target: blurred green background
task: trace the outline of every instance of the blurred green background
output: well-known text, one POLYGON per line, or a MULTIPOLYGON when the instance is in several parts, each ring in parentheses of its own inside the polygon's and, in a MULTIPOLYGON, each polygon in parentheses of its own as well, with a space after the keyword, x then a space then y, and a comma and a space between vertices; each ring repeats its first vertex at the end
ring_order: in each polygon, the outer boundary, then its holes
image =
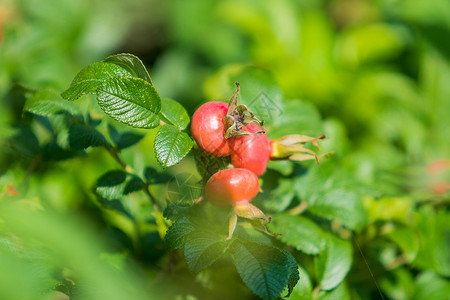
MULTIPOLYGON (((227 100, 233 92, 233 81, 241 81, 243 102, 250 105, 261 91, 280 113, 268 116, 269 138, 291 133, 312 135, 324 132, 329 137, 322 150, 336 152, 332 161, 323 163, 333 174, 366 186, 370 191, 358 199, 365 212, 358 232, 369 268, 359 254, 347 281, 352 299, 379 299, 380 293, 368 271, 373 270, 381 292, 389 299, 448 299, 450 292, 450 214, 449 210, 450 158, 450 2, 446 0, 259 0, 223 1, 201 0, 184 1, 39 0, 1 0, 0 8, 0 197, 0 298, 5 300, 36 299, 76 299, 213 299, 252 298, 233 273, 203 272, 196 276, 184 268, 174 266, 158 234, 151 208, 144 195, 133 194, 122 203, 132 218, 104 206, 92 191, 98 176, 121 167, 101 149, 90 148, 69 159, 49 157, 44 145, 54 139, 61 145, 67 145, 67 130, 48 130, 48 121, 22 111, 26 98, 22 92, 32 89, 51 89, 60 94, 82 67, 116 53, 128 52, 142 58, 161 96, 178 100, 191 113, 205 100, 227 100), (266 85, 253 84, 249 77, 270 77, 266 85), (396 233, 380 239, 378 230, 396 233), (276 130, 279 123, 290 125, 283 130, 276 130)), ((122 158, 140 174, 149 166, 169 176, 192 171, 194 162, 190 157, 169 170, 161 170, 154 156, 152 142, 155 131, 134 130, 145 136, 136 146, 122 150, 122 158)), ((84 98, 76 105, 104 121, 98 127, 106 133, 108 122, 125 130, 123 126, 103 116, 92 98, 84 98)), ((166 185, 156 184, 151 188, 158 198, 166 198, 166 185)), ((273 168, 282 173, 292 171, 296 165, 288 163, 273 168)))

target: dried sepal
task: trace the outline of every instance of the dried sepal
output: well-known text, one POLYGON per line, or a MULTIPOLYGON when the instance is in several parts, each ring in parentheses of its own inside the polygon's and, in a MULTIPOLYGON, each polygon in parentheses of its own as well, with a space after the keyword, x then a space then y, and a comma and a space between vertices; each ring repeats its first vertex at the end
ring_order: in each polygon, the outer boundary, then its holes
POLYGON ((246 202, 247 203, 235 204, 233 209, 235 214, 240 217, 252 220, 259 220, 265 223, 270 223, 271 219, 271 218, 266 216, 260 209, 250 203, 246 202))
POLYGON ((227 238, 225 239, 227 240, 231 239, 234 232, 236 228, 237 224, 238 217, 233 209, 229 218, 229 234, 227 238))
POLYGON ((230 99, 227 114, 223 119, 225 128, 225 138, 229 138, 235 136, 242 136, 247 135, 262 134, 266 132, 264 130, 253 133, 241 130, 243 127, 249 124, 253 123, 263 127, 264 122, 258 119, 250 110, 247 106, 238 103, 238 99, 240 91, 240 86, 238 82, 236 82, 237 89, 230 99))
POLYGON ((317 137, 311 137, 303 135, 289 135, 276 139, 272 140, 272 145, 271 160, 285 160, 287 159, 295 161, 301 161, 315 159, 317 163, 319 163, 319 159, 325 156, 331 155, 333 153, 327 153, 319 156, 313 151, 309 149, 304 147, 308 143, 310 143, 318 149, 316 150, 320 150, 318 142, 325 140, 326 136, 323 134, 317 137))
POLYGON ((282 235, 279 233, 273 233, 268 230, 265 223, 262 222, 258 220, 247 220, 248 222, 251 226, 253 228, 268 235, 274 237, 282 235))

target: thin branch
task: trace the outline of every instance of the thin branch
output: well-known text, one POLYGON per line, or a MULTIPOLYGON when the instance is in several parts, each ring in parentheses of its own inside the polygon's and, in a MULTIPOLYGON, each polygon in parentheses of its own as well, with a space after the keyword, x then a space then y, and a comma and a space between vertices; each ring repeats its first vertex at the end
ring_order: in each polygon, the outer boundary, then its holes
POLYGON ((147 184, 144 190, 145 193, 149 198, 150 199, 153 206, 156 212, 162 212, 162 208, 160 207, 159 203, 150 191, 148 186, 147 184))
MULTIPOLYGON (((134 175, 140 177, 134 170, 131 166, 127 165, 121 158, 119 155, 119 151, 115 148, 110 145, 105 146, 105 147, 108 152, 120 165, 125 171, 134 175)), ((163 211, 156 199, 150 191, 148 185, 144 188, 145 195, 146 194, 149 199, 155 210, 155 211, 159 212, 163 211)))
POLYGON ((105 146, 105 147, 111 156, 120 164, 123 169, 127 170, 127 164, 122 160, 118 154, 118 151, 113 147, 109 145, 105 146))

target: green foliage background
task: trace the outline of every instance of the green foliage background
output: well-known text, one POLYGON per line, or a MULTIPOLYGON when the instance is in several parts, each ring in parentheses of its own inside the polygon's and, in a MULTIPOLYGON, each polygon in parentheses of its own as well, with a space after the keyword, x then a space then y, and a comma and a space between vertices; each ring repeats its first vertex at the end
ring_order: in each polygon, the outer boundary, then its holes
MULTIPOLYGON (((321 152, 336 151, 334 156, 323 159, 319 167, 312 163, 271 162, 263 180, 263 190, 254 203, 274 218, 268 229, 283 234, 275 239, 240 226, 237 236, 268 246, 259 255, 275 264, 286 259, 271 252, 270 244, 293 254, 301 276, 290 299, 447 299, 450 294, 450 231, 449 190, 438 190, 450 182, 450 168, 441 160, 450 160, 450 3, 445 0, 317 0, 171 1, 5 0, 0 3, 0 144, 0 299, 220 299, 250 299, 257 297, 243 284, 252 281, 228 262, 242 260, 257 247, 237 244, 229 250, 231 255, 218 258, 222 245, 210 250, 218 260, 199 262, 191 259, 198 251, 195 237, 177 246, 185 249, 172 251, 161 237, 176 218, 169 214, 166 219, 151 205, 145 192, 147 186, 161 208, 188 193, 173 180, 187 174, 199 178, 192 153, 173 167, 164 169, 160 165, 178 161, 168 155, 155 155, 154 141, 158 131, 127 127, 106 115, 97 104, 94 96, 85 96, 75 102, 66 102, 59 96, 82 68, 115 53, 130 52, 140 57, 147 66, 154 86, 166 105, 174 98, 191 114, 204 100, 228 100, 234 90, 233 81, 241 82, 241 100, 265 120, 270 139, 289 134, 317 135, 324 132, 329 138, 321 146, 321 152), (210 266, 197 274, 189 270, 210 266), (115 155, 120 155, 123 164, 118 164, 115 155)), ((204 228, 216 221, 215 228, 223 227, 224 215, 213 211, 204 228)), ((190 233, 190 224, 172 228, 171 237, 190 233)), ((215 245, 218 238, 203 232, 201 238, 215 245)), ((176 124, 182 130, 186 125, 186 117, 176 124)), ((163 130, 177 132, 171 124, 163 130)))

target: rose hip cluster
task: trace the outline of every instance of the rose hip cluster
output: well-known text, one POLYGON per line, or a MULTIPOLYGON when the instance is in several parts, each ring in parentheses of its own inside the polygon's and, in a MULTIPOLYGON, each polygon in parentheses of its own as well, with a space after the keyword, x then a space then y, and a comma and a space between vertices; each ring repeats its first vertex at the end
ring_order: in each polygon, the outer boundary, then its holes
POLYGON ((260 210, 249 203, 258 193, 260 188, 258 177, 265 173, 269 159, 277 160, 281 159, 300 160, 314 159, 318 160, 318 156, 311 150, 303 147, 308 141, 318 148, 317 142, 326 138, 322 135, 318 137, 311 137, 300 135, 290 135, 270 141, 263 128, 263 121, 258 120, 250 110, 244 105, 238 105, 238 99, 240 87, 236 82, 237 90, 228 103, 217 101, 208 102, 199 107, 192 117, 191 130, 192 135, 199 147, 208 154, 217 157, 223 157, 230 156, 232 164, 234 168, 222 170, 214 174, 208 181, 206 185, 206 198, 213 204, 220 207, 234 206, 233 214, 230 220, 230 238, 236 224, 237 216, 269 222, 269 220, 260 210))
POLYGON ((242 132, 249 133, 248 135, 234 136, 225 139, 225 126, 223 120, 227 114, 228 104, 223 102, 215 101, 203 104, 194 114, 192 120, 191 132, 199 147, 207 153, 214 156, 219 157, 231 156, 231 161, 234 167, 239 168, 244 168, 254 172, 257 176, 261 176, 265 171, 271 155, 271 143, 261 126, 254 124, 249 124, 242 127, 242 132))

